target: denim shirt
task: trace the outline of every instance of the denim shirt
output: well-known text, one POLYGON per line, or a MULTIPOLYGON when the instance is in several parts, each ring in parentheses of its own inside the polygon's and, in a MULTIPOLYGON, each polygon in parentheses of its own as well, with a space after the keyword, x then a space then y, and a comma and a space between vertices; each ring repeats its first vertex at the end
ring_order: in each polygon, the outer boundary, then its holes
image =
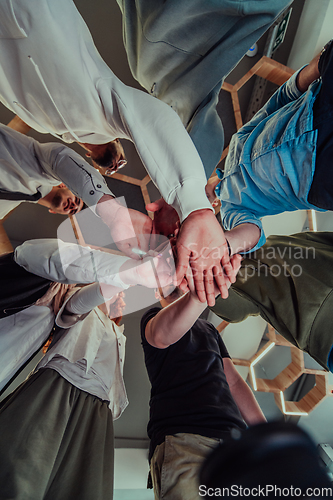
POLYGON ((215 190, 221 201, 221 218, 224 229, 229 230, 242 223, 253 223, 261 229, 261 236, 256 246, 250 250, 251 252, 262 246, 266 240, 262 227, 261 217, 302 209, 311 209, 322 210, 309 203, 307 199, 314 173, 316 154, 317 131, 313 129, 313 104, 321 86, 321 79, 314 81, 303 95, 296 86, 297 72, 282 86, 274 94, 260 111, 232 137, 223 175, 220 169, 217 174, 222 179, 215 190))

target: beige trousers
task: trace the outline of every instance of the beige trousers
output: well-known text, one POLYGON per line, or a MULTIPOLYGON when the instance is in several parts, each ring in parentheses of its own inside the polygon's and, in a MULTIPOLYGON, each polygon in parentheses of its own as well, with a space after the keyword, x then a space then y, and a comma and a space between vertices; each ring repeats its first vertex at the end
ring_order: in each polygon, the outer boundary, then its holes
POLYGON ((178 433, 178 434, 166 436, 165 441, 156 447, 150 465, 152 479, 154 488, 155 500, 197 500, 203 498, 199 496, 199 474, 200 468, 204 460, 220 441, 219 439, 205 437, 200 435, 185 433, 178 433))

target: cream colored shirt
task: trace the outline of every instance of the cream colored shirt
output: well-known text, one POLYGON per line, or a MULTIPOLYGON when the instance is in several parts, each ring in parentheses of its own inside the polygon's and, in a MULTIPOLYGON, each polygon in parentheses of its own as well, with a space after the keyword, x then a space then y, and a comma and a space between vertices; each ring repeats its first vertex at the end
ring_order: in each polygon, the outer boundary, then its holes
MULTIPOLYGON (((114 419, 118 419, 128 404, 127 396, 123 378, 123 370, 126 338, 123 334, 124 326, 118 326, 97 308, 96 308, 87 315, 83 321, 79 321, 69 328, 59 341, 48 351, 36 368, 52 368, 73 385, 90 394, 95 395, 103 400, 108 400, 114 419)), ((62 309, 57 318, 57 322, 59 326, 66 324, 61 321, 62 309)))

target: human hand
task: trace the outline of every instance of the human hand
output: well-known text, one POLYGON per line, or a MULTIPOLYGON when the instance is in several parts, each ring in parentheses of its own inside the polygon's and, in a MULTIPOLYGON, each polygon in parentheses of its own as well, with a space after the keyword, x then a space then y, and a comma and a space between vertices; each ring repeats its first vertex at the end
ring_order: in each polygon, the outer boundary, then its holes
POLYGON ((153 225, 152 220, 146 215, 138 211, 126 207, 120 204, 118 200, 109 196, 105 195, 98 203, 96 211, 103 221, 110 229, 111 236, 118 249, 133 259, 140 260, 139 255, 132 249, 140 249, 146 253, 150 247, 150 241, 153 225), (105 198, 104 203, 102 200, 105 198))
MULTIPOLYGON (((197 295, 194 283, 193 275, 192 271, 190 267, 188 267, 184 281, 184 289, 186 285, 192 296, 193 300, 199 301, 198 295, 197 295)), ((240 269, 242 260, 242 255, 236 254, 231 256, 230 261, 232 267, 236 275, 240 269)), ((216 284, 214 280, 214 293, 216 298, 220 293, 220 291, 216 284)), ((231 283, 230 281, 226 276, 226 285, 229 290, 231 283)))
POLYGON ((169 242, 162 247, 156 250, 158 251, 150 251, 144 255, 140 262, 136 261, 128 261, 120 268, 120 276, 123 281, 128 284, 135 285, 139 284, 148 288, 161 288, 165 287, 174 281, 175 275, 175 267, 173 255, 169 242))
POLYGON ((220 180, 216 174, 215 176, 210 178, 207 183, 205 187, 205 191, 208 199, 212 206, 215 207, 219 205, 219 200, 215 192, 215 187, 219 184, 220 180))
POLYGON ((222 298, 227 298, 228 294, 227 277, 231 284, 236 280, 236 273, 230 262, 228 246, 222 229, 212 211, 205 209, 193 212, 186 218, 182 225, 177 238, 176 245, 177 264, 176 271, 176 280, 181 289, 186 290, 183 280, 189 264, 192 269, 195 288, 198 297, 201 302, 207 301, 208 305, 212 307, 215 303, 214 279, 222 298))
POLYGON ((164 199, 162 198, 154 202, 146 205, 146 210, 154 213, 153 227, 152 234, 151 248, 155 248, 158 244, 155 240, 154 235, 162 235, 168 238, 172 238, 176 230, 179 226, 179 217, 175 209, 166 203, 164 199))

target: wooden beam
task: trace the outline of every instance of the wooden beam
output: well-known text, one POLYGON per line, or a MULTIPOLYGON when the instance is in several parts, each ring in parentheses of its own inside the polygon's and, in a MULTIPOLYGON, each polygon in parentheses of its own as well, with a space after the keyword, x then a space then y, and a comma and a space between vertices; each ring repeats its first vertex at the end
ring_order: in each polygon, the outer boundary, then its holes
POLYGON ((72 227, 74 234, 78 244, 85 246, 86 244, 81 230, 76 217, 75 215, 69 215, 69 217, 72 227))
POLYGON ((229 325, 229 322, 224 320, 215 328, 218 330, 219 334, 220 333, 229 325))

